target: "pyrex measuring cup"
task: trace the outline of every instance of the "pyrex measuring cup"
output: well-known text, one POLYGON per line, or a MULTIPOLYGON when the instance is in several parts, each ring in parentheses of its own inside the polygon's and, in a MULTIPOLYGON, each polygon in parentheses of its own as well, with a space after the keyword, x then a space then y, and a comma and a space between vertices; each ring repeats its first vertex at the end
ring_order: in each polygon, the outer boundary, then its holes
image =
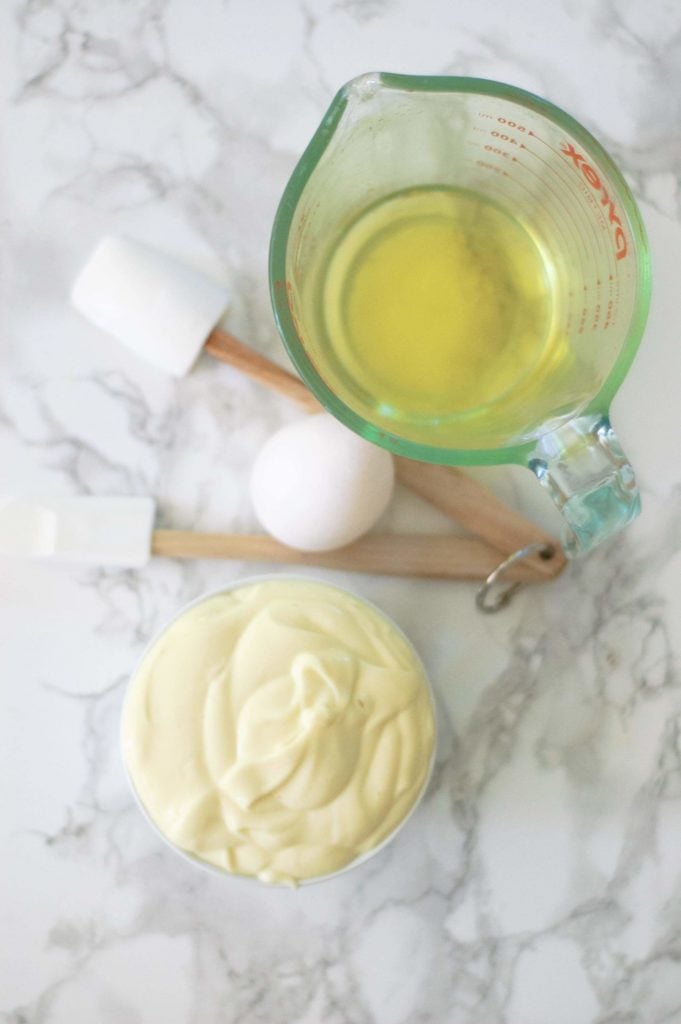
POLYGON ((473 78, 407 76, 371 73, 349 82, 337 95, 288 183, 275 218, 270 255, 270 281, 276 320, 288 351, 307 385, 329 411, 362 436, 397 453, 418 460, 455 465, 516 463, 530 467, 565 517, 564 545, 569 554, 583 553, 626 524, 640 512, 640 498, 632 470, 610 425, 607 410, 637 351, 649 306, 650 270, 646 236, 636 204, 621 174, 596 140, 572 118, 548 102, 515 87, 473 78), (423 187, 464 191, 498 205, 529 232, 542 255, 551 310, 550 344, 504 395, 468 408, 453 406, 434 415, 396 416, 393 408, 362 388, 361 351, 354 380, 334 356, 325 321, 328 290, 325 275, 339 241, 373 205, 423 187))

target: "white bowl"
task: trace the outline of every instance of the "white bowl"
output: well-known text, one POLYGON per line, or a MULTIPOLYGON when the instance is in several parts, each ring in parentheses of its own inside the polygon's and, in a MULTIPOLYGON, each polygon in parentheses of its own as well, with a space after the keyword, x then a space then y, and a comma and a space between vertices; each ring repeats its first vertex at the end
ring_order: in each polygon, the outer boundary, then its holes
MULTIPOLYGON (((208 592, 186 604, 159 630, 147 644, 138 660, 128 683, 121 719, 122 724, 124 717, 124 710, 133 683, 147 655, 171 626, 191 609, 217 596, 247 586, 271 581, 315 583, 346 594, 370 608, 384 619, 404 640, 421 669, 433 716, 433 721, 436 726, 436 706, 430 681, 420 657, 409 639, 400 628, 381 608, 350 590, 325 581, 286 574, 264 574, 242 578, 208 592)), ((121 727, 121 757, 125 775, 138 808, 156 833, 174 852, 190 863, 205 871, 225 877, 253 882, 270 887, 291 888, 285 882, 265 882, 254 875, 233 872, 210 863, 178 846, 162 831, 148 812, 137 791, 126 761, 121 727)), ((437 738, 434 730, 432 751, 422 786, 411 807, 390 833, 379 844, 363 853, 337 871, 300 880, 295 887, 313 884, 335 878, 364 863, 382 850, 393 840, 406 824, 421 802, 431 780, 436 754, 437 738)))

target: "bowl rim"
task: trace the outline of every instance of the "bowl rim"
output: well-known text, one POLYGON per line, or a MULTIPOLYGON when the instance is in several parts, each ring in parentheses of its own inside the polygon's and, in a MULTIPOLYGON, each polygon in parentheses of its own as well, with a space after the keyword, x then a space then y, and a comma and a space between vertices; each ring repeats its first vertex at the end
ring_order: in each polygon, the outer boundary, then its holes
POLYGON ((435 765, 438 742, 437 730, 438 720, 435 693, 428 673, 420 655, 409 638, 389 614, 373 602, 349 588, 323 580, 292 574, 267 573, 241 577, 205 592, 183 605, 155 631, 144 647, 128 677, 119 717, 119 753, 125 777, 137 807, 152 829, 168 847, 186 861, 200 869, 223 878, 257 884, 272 889, 295 889, 332 880, 365 863, 384 849, 400 832, 420 805, 430 785, 435 765), (270 582, 292 582, 313 583, 345 594, 369 607, 388 623, 404 640, 421 671, 431 711, 433 724, 433 741, 427 768, 422 785, 406 814, 378 844, 335 871, 298 880, 293 885, 286 882, 267 882, 256 875, 234 872, 211 863, 174 843, 162 830, 150 814, 136 788, 125 754, 125 711, 136 678, 149 653, 173 624, 195 607, 221 595, 249 586, 270 582))

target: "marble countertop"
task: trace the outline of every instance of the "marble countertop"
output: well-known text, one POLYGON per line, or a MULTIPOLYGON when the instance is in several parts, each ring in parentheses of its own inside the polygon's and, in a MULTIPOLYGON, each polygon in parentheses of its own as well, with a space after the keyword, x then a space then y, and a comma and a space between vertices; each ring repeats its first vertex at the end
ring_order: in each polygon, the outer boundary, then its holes
MULTIPOLYGON (((614 404, 614 421, 641 479, 645 514, 621 537, 540 590, 526 591, 504 615, 486 618, 474 611, 472 584, 400 581, 308 571, 352 587, 391 613, 420 650, 432 675, 440 710, 438 766, 426 799, 397 840, 371 862, 331 882, 299 891, 280 891, 200 873, 165 849, 132 803, 118 755, 118 722, 126 680, 146 640, 184 601, 257 568, 250 564, 154 562, 140 572, 3 563, 0 573, 0 638, 2 797, 0 1019, 8 1024, 351 1024, 658 1024, 681 1021, 681 467, 679 444, 681 205, 681 6, 668 2, 440 0, 131 0, 28 0, 3 7, 3 40, 11 58, 3 121, 7 145, 2 237, 4 306, 0 380, 0 485, 2 493, 151 494, 166 526, 247 531, 256 527, 245 487, 251 461, 267 434, 297 412, 207 357, 186 380, 173 382, 116 346, 70 310, 66 297, 74 274, 101 234, 122 231, 176 253, 234 286, 229 326, 260 351, 286 362, 271 316, 266 279, 267 244, 276 203, 294 163, 339 84, 368 69, 465 74, 504 80, 547 96, 594 131, 622 166, 642 206, 653 248, 655 292, 649 329, 633 370, 614 404)), ((478 474, 508 500, 551 525, 553 516, 528 472, 492 468, 478 474)), ((448 530, 451 524, 402 493, 386 519, 389 528, 448 530)))

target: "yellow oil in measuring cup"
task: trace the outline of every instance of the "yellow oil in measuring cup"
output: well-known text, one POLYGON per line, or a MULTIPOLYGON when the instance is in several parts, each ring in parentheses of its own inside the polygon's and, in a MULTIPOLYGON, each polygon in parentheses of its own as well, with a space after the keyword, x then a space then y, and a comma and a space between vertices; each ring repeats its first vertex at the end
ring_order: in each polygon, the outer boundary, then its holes
POLYGON ((534 393, 545 385, 548 368, 555 374, 556 361, 572 359, 563 334, 558 330, 552 282, 554 274, 545 254, 527 229, 498 204, 470 190, 440 187, 411 189, 386 198, 363 213, 334 245, 323 276, 320 328, 347 388, 396 421, 437 421, 494 405, 494 419, 504 421, 506 395, 515 409, 520 388, 530 403, 534 393))
POLYGON ((550 298, 542 255, 528 233, 509 215, 488 200, 464 190, 417 189, 386 199, 363 215, 340 240, 327 266, 323 305, 329 341, 348 378, 354 379, 378 404, 408 416, 440 415, 474 408, 499 398, 540 359, 550 324, 550 298))

